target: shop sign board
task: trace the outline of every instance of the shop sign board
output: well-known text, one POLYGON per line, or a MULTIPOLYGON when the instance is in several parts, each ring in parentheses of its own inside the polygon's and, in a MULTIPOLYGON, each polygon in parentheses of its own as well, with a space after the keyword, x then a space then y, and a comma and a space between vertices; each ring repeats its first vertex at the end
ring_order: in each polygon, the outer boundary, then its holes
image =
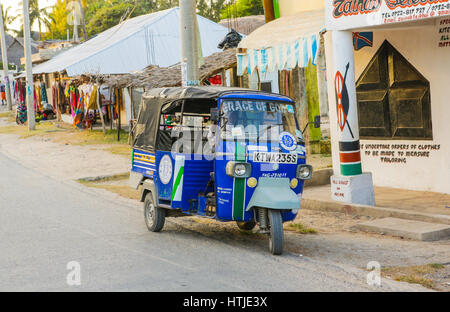
POLYGON ((448 16, 450 16, 450 0, 326 0, 326 28, 329 30, 343 30, 390 24, 448 16))

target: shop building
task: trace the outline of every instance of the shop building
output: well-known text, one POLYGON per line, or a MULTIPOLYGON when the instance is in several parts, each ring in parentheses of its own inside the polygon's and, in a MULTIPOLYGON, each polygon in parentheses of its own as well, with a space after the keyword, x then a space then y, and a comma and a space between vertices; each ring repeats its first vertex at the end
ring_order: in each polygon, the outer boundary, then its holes
POLYGON ((450 109, 448 91, 450 83, 450 0, 397 1, 385 0, 360 1, 356 0, 295 1, 285 0, 274 0, 274 19, 245 38, 238 47, 238 74, 256 76, 257 83, 253 82, 253 87, 262 89, 268 81, 273 90, 291 96, 296 100, 298 114, 303 125, 315 116, 308 111, 309 103, 304 100, 307 88, 304 82, 313 77, 303 74, 310 64, 317 67, 318 100, 323 127, 329 120, 334 177, 331 190, 335 200, 365 204, 374 204, 373 185, 450 194, 450 124, 448 120, 450 109))
POLYGON ((371 172, 374 185, 450 194, 450 124, 448 120, 450 113, 449 97, 450 73, 450 2, 446 0, 408 1, 394 1, 386 0, 366 1, 369 5, 360 5, 358 1, 326 1, 326 30, 325 38, 333 160, 335 176, 349 176, 364 172, 371 172), (347 104, 343 98, 343 86, 347 88, 347 104), (343 146, 353 145, 352 151, 343 146))

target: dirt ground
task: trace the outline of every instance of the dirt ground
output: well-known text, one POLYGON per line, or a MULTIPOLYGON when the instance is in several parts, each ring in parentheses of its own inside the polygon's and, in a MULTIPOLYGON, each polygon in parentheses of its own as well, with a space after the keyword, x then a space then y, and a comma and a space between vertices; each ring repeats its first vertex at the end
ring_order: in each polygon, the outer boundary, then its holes
MULTIPOLYGON (((365 269, 369 261, 378 261, 383 268, 398 268, 434 264, 443 265, 434 272, 427 272, 425 278, 432 281, 431 288, 450 292, 450 269, 448 264, 450 260, 450 240, 434 242, 421 242, 374 234, 368 234, 351 230, 352 225, 371 219, 367 217, 359 217, 338 213, 330 213, 302 210, 294 222, 302 227, 294 227, 286 224, 285 242, 287 251, 298 256, 301 261, 316 261, 325 262, 332 266, 348 269, 348 266, 365 269), (312 229, 313 231, 297 231, 292 229, 312 229)), ((25 136, 21 133, 9 134, 1 130, 12 126, 5 118, 0 118, 0 152, 16 160, 25 166, 57 180, 70 181, 88 177, 118 175, 129 172, 130 160, 125 143, 93 144, 96 140, 81 142, 79 136, 87 135, 62 127, 63 131, 54 131, 32 136, 25 136)), ((181 227, 187 231, 193 231, 205 236, 245 248, 255 248, 260 252, 267 252, 267 237, 254 230, 250 232, 240 231, 234 223, 223 223, 212 220, 193 217, 171 219, 167 222, 169 227, 181 227)), ((122 175, 120 179, 104 182, 81 183, 92 192, 129 203, 141 210, 143 205, 136 200, 139 192, 130 189, 122 175)), ((406 271, 404 280, 417 284, 418 279, 408 278, 412 273, 406 271)), ((329 159, 320 160, 325 166, 329 159)), ((390 276, 385 274, 386 277, 397 279, 394 275, 390 276)))

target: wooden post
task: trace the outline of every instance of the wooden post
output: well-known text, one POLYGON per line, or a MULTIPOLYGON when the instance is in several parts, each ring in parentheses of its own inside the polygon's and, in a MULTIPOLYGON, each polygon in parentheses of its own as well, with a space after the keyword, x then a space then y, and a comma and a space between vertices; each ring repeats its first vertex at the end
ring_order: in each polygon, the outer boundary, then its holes
MULTIPOLYGON (((293 84, 297 85, 297 96, 295 96, 297 108, 297 118, 300 124, 301 129, 302 131, 308 122, 308 107, 306 90, 306 86, 305 69, 303 68, 298 68, 295 70, 297 73, 297 75, 293 75, 293 84)), ((307 146, 309 142, 309 131, 306 131, 304 135, 304 139, 307 146)))
POLYGON ((60 81, 59 73, 54 73, 54 80, 55 88, 57 85, 56 101, 57 102, 53 104, 56 106, 57 117, 57 121, 60 122, 61 122, 61 116, 60 105, 59 105, 61 101, 60 96, 60 84, 59 79, 60 81))
POLYGON ((328 91, 326 77, 326 65, 325 52, 324 39, 322 34, 320 38, 318 58, 317 67, 317 76, 319 96, 319 106, 321 118, 321 129, 323 137, 330 137, 329 111, 328 95, 328 91))
POLYGON ((263 1, 265 17, 265 22, 268 23, 273 20, 275 19, 275 14, 273 0, 265 0, 263 1))
POLYGON ((130 113, 131 119, 135 119, 136 117, 134 113, 134 109, 133 94, 132 92, 133 88, 131 87, 129 87, 128 90, 130 96, 130 100, 131 114, 130 113))
POLYGON ((226 70, 222 70, 221 74, 222 78, 222 86, 226 87, 227 85, 226 70))
POLYGON ((118 112, 118 118, 117 135, 117 141, 120 141, 120 137, 121 123, 121 100, 122 102, 121 93, 121 89, 119 88, 117 88, 117 94, 118 112))
POLYGON ((101 121, 104 134, 106 135, 106 132, 104 120, 102 112, 100 102, 101 104, 101 100, 100 91, 101 85, 99 85, 97 91, 97 104, 101 121))
POLYGON ((112 132, 113 128, 113 119, 114 121, 113 114, 113 104, 112 106, 113 92, 114 92, 112 87, 110 85, 109 90, 110 97, 109 104, 109 110, 111 115, 110 125, 110 129, 112 132))

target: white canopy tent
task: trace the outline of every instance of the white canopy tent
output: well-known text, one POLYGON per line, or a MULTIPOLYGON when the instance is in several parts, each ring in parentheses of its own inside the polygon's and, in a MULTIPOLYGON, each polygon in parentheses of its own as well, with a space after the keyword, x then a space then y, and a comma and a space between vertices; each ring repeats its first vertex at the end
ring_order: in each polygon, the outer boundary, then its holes
MULTIPOLYGON (((180 62, 181 58, 180 29, 180 8, 174 8, 129 19, 107 30, 84 43, 58 55, 52 59, 33 68, 33 74, 49 73, 66 71, 68 76, 74 76, 86 73, 95 74, 122 74, 143 69, 150 65, 156 65, 162 67, 167 67, 180 62)), ((228 28, 197 15, 202 48, 202 53, 205 57, 220 51, 216 46, 221 42, 228 32, 228 28)))

